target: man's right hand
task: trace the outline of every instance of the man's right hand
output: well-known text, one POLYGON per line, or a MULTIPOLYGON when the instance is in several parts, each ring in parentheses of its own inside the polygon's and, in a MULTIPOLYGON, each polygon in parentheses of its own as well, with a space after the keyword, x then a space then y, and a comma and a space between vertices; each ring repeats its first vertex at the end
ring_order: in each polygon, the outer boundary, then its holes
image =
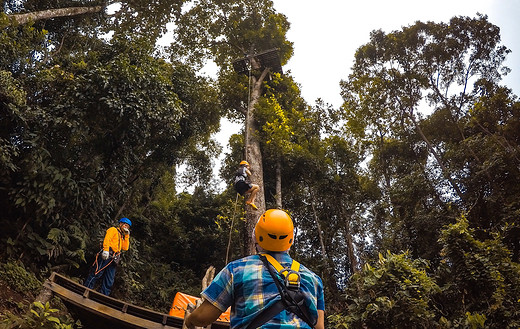
POLYGON ((103 260, 107 260, 109 257, 109 251, 102 250, 104 251, 102 252, 101 256, 103 260))

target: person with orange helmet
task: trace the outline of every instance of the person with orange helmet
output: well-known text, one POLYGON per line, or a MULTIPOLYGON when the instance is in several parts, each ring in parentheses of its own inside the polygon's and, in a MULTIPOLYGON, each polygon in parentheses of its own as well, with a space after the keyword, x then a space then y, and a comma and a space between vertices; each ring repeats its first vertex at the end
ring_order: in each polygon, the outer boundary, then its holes
POLYGON ((257 211, 258 207, 254 203, 256 195, 259 189, 259 185, 253 184, 248 180, 251 175, 250 169, 249 171, 250 166, 248 162, 244 160, 239 163, 239 168, 236 173, 235 178, 234 187, 237 193, 243 196, 247 195, 249 196, 246 202, 246 204, 250 206, 257 211))
POLYGON ((202 293, 202 304, 187 316, 184 323, 189 329, 198 326, 205 327, 217 320, 221 313, 231 306, 230 329, 274 328, 309 328, 324 329, 324 314, 325 306, 324 301, 323 284, 321 278, 309 269, 291 258, 288 252, 294 241, 294 225, 291 218, 285 211, 277 209, 269 209, 259 217, 254 230, 254 236, 259 254, 248 256, 231 262, 225 266, 206 289, 202 293))

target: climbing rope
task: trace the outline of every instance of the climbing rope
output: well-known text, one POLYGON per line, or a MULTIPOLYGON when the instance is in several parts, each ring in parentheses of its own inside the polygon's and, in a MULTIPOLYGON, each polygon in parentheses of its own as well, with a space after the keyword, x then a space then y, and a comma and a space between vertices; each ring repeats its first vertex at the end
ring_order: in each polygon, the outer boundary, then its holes
POLYGON ((234 209, 231 222, 229 235, 228 239, 228 243, 227 247, 225 264, 227 264, 228 263, 230 247, 231 243, 231 239, 234 222, 234 220, 236 213, 236 209, 239 196, 238 192, 236 195, 235 205, 234 203, 234 209))
MULTIPOLYGON (((234 220, 236 213, 236 209, 238 201, 239 195, 238 193, 237 193, 231 222, 227 248, 226 253, 226 257, 225 264, 227 264, 229 259, 229 255, 231 242, 231 238, 234 224, 234 220)), ((248 99, 247 106, 249 107, 250 102, 251 88, 251 65, 250 60, 249 58, 248 65, 249 63, 248 76, 248 99)), ((247 159, 247 147, 246 145, 246 149, 245 154, 247 159)), ((247 135, 247 130, 246 132, 246 137, 247 135)), ((246 144, 247 142, 247 137, 246 139, 246 144)))
POLYGON ((248 79, 248 101, 247 105, 249 108, 250 101, 251 79, 251 64, 249 59, 248 79))

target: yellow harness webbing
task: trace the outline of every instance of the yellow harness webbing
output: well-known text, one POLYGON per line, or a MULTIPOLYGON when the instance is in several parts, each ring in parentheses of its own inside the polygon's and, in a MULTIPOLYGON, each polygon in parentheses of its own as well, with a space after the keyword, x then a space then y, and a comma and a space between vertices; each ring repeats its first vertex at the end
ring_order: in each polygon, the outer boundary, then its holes
POLYGON ((284 268, 275 258, 268 254, 262 254, 269 262, 285 279, 287 286, 294 286, 299 287, 300 283, 300 274, 299 276, 300 263, 295 260, 292 261, 291 268, 284 268))

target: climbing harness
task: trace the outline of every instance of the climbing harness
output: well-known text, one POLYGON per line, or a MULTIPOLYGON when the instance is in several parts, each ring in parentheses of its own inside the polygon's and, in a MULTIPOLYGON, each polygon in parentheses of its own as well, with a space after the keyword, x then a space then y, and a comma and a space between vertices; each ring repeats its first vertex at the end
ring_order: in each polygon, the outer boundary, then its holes
MULTIPOLYGON (((96 255, 94 262, 91 266, 95 268, 94 271, 95 276, 106 268, 113 262, 117 265, 120 261, 121 255, 121 251, 115 252, 110 248, 109 247, 110 255, 110 261, 101 268, 99 268, 98 258, 103 251, 103 247, 96 255)), ((121 239, 124 239, 124 235, 118 230, 118 247, 120 251, 121 249, 121 239)))
POLYGON ((235 184, 239 182, 240 181, 244 181, 244 183, 247 179, 246 168, 244 167, 242 167, 238 169, 235 175, 235 180, 234 182, 235 184))
MULTIPOLYGON (((115 262, 117 265, 118 261, 115 261, 115 255, 111 255, 110 257, 110 261, 101 268, 99 268, 99 265, 98 260, 99 256, 103 250, 102 248, 96 255, 94 262, 92 265, 93 268, 94 266, 94 274, 96 275, 102 271, 106 268, 113 262, 115 262)), ((118 253, 117 257, 119 260, 120 255, 118 253)))
POLYGON ((260 254, 259 256, 265 266, 268 270, 276 285, 281 297, 281 299, 261 311, 259 315, 248 325, 247 329, 251 329, 260 327, 279 313, 284 309, 295 314, 304 321, 313 329, 317 321, 312 321, 306 306, 305 305, 305 296, 300 289, 300 276, 299 271, 300 265, 297 261, 293 260, 290 268, 285 268, 274 258, 268 254, 260 254), (283 285, 280 281, 279 276, 283 277, 283 285), (280 274, 276 275, 273 268, 280 274))

